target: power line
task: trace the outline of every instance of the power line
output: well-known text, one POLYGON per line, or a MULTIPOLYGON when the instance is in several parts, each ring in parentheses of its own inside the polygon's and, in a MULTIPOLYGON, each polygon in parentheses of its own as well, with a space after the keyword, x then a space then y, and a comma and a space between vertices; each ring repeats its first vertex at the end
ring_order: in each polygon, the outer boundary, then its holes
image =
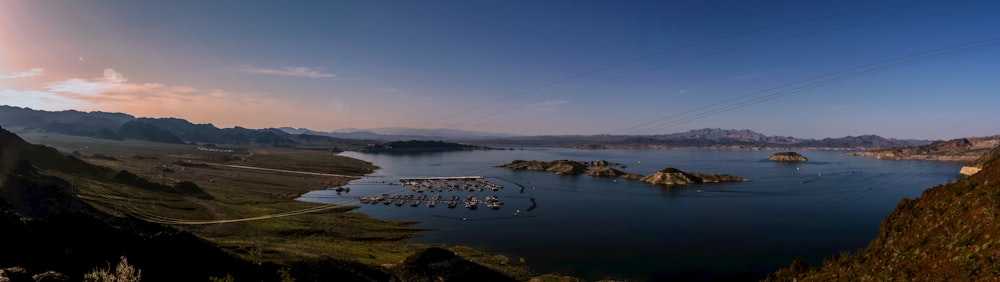
MULTIPOLYGON (((950 13, 943 13, 899 18, 873 22, 849 25, 805 32, 753 42, 681 59, 617 76, 595 82, 564 92, 541 97, 524 104, 506 108, 475 118, 466 120, 460 123, 451 125, 452 128, 464 125, 487 118, 512 111, 529 105, 537 103, 563 95, 577 92, 601 85, 672 66, 681 63, 689 62, 735 51, 765 44, 788 40, 825 33, 862 27, 923 19, 934 17, 949 16, 964 14, 1000 11, 1000 9, 992 9, 990 10, 981 10, 950 13)), ((485 104, 474 108, 479 109, 485 107, 485 104)), ((512 95, 501 99, 512 98, 512 95)), ((522 93, 515 96, 520 96, 527 93, 522 93)), ((490 101, 489 105, 496 104, 490 101)), ((694 45, 699 45, 705 43, 703 42, 694 45)), ((566 80, 561 80, 560 83, 566 80)))
POLYGON ((682 124, 706 117, 774 99, 803 92, 820 87, 907 66, 914 64, 963 54, 990 47, 998 42, 1000 38, 989 39, 960 44, 907 55, 864 65, 830 73, 766 89, 668 116, 614 132, 619 133, 630 130, 635 129, 634 133, 646 133, 682 124), (636 129, 649 124, 660 124, 656 126, 636 129), (792 88, 773 93, 769 93, 784 88, 792 88), (682 117, 688 114, 693 114, 686 117, 682 117))
MULTIPOLYGON (((660 50, 589 70, 547 83, 519 92, 483 103, 473 107, 435 119, 416 125, 418 128, 433 124, 505 101, 544 89, 549 87, 580 78, 662 55, 713 42, 768 30, 804 23, 848 16, 870 12, 920 6, 960 2, 967 2, 962 0, 948 0, 946 1, 932 1, 913 3, 908 3, 833 14, 811 18, 796 20, 739 31, 712 38, 691 42, 675 47, 660 50)), ((661 66, 633 73, 595 83, 573 90, 573 92, 621 79, 627 77, 661 68, 666 66, 661 66)), ((519 108, 524 106, 518 106, 458 124, 450 126, 452 128, 501 113, 519 108)), ((726 51, 748 47, 756 44, 752 44, 736 48, 732 48, 726 51)), ((688 60, 705 57, 705 55, 688 60)))

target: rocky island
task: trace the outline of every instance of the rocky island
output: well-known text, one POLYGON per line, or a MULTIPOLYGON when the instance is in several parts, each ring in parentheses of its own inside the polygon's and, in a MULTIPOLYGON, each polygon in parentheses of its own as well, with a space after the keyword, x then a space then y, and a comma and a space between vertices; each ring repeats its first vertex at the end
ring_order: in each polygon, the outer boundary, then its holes
POLYGON ((692 173, 684 172, 675 168, 666 168, 651 175, 641 178, 640 181, 655 185, 684 185, 702 183, 736 182, 744 182, 749 181, 749 179, 723 174, 712 174, 692 173))
POLYGON ((806 157, 796 152, 780 152, 776 153, 769 157, 769 160, 773 161, 784 162, 804 162, 809 160, 806 157))
POLYGON ((632 180, 637 180, 655 185, 682 185, 702 183, 737 182, 751 181, 749 179, 723 174, 707 174, 681 171, 675 168, 668 168, 647 176, 620 171, 611 167, 619 164, 601 160, 585 162, 566 160, 558 160, 549 162, 537 161, 515 160, 511 162, 497 166, 515 170, 528 170, 552 172, 559 175, 574 175, 585 174, 595 177, 617 177, 632 180))

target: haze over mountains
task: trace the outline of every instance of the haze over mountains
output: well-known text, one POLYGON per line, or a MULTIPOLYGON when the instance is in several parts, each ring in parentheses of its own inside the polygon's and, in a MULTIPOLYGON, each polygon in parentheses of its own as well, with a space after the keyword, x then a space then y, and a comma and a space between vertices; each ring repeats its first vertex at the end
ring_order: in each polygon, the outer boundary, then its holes
POLYGON ((317 131, 305 128, 281 127, 280 130, 293 134, 305 134, 352 139, 364 139, 394 141, 405 140, 439 140, 443 139, 452 140, 466 140, 514 137, 519 135, 500 133, 495 133, 444 128, 429 129, 394 127, 374 128, 368 129, 346 128, 337 130, 330 132, 317 131))
MULTIPOLYGON (((195 124, 183 119, 173 118, 144 118, 122 113, 67 111, 45 111, 0 105, 0 126, 21 128, 61 134, 119 140, 129 139, 168 143, 182 143, 191 142, 221 144, 269 144, 277 146, 286 146, 315 142, 345 142, 349 140, 399 141, 408 140, 441 140, 481 145, 571 147, 585 149, 659 149, 683 147, 752 148, 807 148, 862 149, 922 145, 932 142, 927 140, 906 140, 885 138, 875 135, 851 136, 837 138, 809 139, 786 136, 768 136, 751 130, 719 129, 701 129, 678 133, 655 135, 588 135, 526 136, 447 129, 381 128, 364 130, 346 129, 330 132, 324 132, 301 128, 285 127, 281 128, 251 129, 241 127, 219 128, 211 124, 195 124)), ((355 146, 362 146, 365 142, 353 142, 355 146)))

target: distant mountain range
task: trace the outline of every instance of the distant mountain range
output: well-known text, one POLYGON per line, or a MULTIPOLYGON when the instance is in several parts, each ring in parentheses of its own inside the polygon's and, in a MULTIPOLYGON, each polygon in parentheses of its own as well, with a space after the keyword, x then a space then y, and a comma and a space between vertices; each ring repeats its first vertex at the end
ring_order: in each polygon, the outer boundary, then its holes
POLYGON ((657 149, 680 148, 721 148, 744 149, 794 148, 841 149, 865 149, 904 146, 914 146, 928 144, 931 140, 891 139, 873 135, 851 136, 838 138, 808 139, 783 136, 768 136, 751 130, 721 129, 705 128, 686 132, 660 135, 580 135, 558 136, 532 136, 482 140, 475 141, 469 143, 494 146, 530 146, 571 147, 581 149, 657 149))
POLYGON ((924 145, 932 142, 927 140, 911 140, 889 139, 874 135, 852 136, 838 138, 808 139, 783 136, 769 136, 749 130, 721 129, 702 129, 679 133, 656 135, 574 135, 552 136, 522 136, 451 129, 419 129, 394 127, 362 130, 358 129, 344 129, 332 132, 324 132, 301 128, 284 127, 280 128, 250 129, 241 127, 219 128, 211 124, 195 124, 183 119, 173 118, 141 118, 121 113, 66 111, 45 111, 0 105, 0 126, 79 136, 119 140, 129 139, 168 143, 258 144, 287 147, 327 146, 338 143, 341 149, 359 151, 372 145, 395 141, 447 141, 486 146, 512 146, 567 147, 586 149, 657 149, 694 147, 699 148, 733 148, 742 149, 765 148, 797 148, 864 149, 924 145))
POLYGON ((241 127, 219 128, 211 124, 195 124, 183 119, 173 118, 138 118, 129 114, 118 113, 69 111, 45 111, 9 106, 0 106, 0 126, 7 128, 19 128, 61 134, 117 140, 127 139, 176 144, 195 142, 199 143, 244 145, 251 144, 260 144, 276 146, 301 146, 313 144, 339 144, 346 149, 360 149, 368 144, 364 141, 343 139, 331 137, 289 133, 276 129, 249 129, 241 127))

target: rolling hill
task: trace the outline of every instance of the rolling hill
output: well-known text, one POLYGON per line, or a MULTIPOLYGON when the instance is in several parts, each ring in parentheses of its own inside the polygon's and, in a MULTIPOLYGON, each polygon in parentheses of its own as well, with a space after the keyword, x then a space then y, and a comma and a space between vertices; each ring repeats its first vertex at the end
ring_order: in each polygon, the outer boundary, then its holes
POLYGON ((0 106, 0 126, 7 128, 15 128, 59 134, 117 140, 125 139, 177 144, 186 143, 245 145, 267 145, 279 147, 315 147, 328 149, 335 148, 347 150, 363 148, 372 141, 348 139, 304 134, 293 134, 277 129, 249 129, 241 127, 219 128, 211 124, 195 124, 183 119, 173 118, 139 118, 126 114, 118 113, 67 111, 45 111, 9 106, 0 106))

